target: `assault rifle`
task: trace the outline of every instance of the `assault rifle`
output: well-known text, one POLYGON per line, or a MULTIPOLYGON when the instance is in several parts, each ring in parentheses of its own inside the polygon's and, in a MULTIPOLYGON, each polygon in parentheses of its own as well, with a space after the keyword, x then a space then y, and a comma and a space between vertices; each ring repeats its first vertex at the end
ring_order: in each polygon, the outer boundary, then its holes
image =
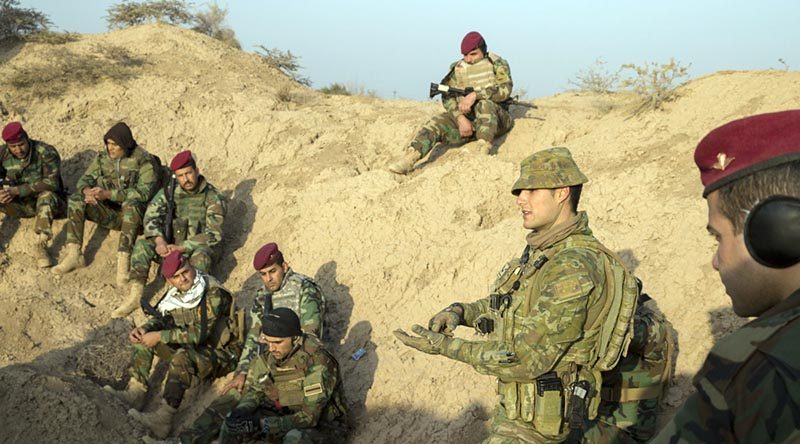
POLYGON ((167 210, 164 225, 164 237, 167 243, 170 244, 174 243, 173 221, 175 214, 175 205, 174 196, 176 184, 176 175, 171 173, 169 181, 165 190, 165 194, 167 210))
MULTIPOLYGON (((465 96, 475 91, 471 86, 463 89, 452 87, 442 84, 432 82, 430 85, 429 94, 429 98, 433 98, 437 95, 441 94, 445 97, 465 96)), ((538 109, 538 107, 532 103, 522 102, 518 100, 518 97, 512 97, 503 102, 499 103, 502 106, 515 105, 534 109, 538 109)))

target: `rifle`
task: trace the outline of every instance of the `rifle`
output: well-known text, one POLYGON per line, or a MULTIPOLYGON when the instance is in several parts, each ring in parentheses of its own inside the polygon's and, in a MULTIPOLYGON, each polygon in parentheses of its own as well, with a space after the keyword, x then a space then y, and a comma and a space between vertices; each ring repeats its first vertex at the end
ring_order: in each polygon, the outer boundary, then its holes
MULTIPOLYGON (((441 93, 444 97, 465 96, 475 91, 471 86, 463 89, 452 87, 442 84, 432 82, 430 85, 429 94, 429 98, 432 98, 441 93)), ((498 104, 505 107, 512 105, 520 106, 538 110, 538 106, 531 103, 518 101, 519 96, 514 96, 498 104)))
POLYGON ((167 243, 170 244, 174 243, 173 221, 175 214, 175 206, 174 195, 176 183, 176 178, 175 174, 171 174, 168 184, 165 190, 165 194, 167 209, 164 226, 164 237, 167 243))

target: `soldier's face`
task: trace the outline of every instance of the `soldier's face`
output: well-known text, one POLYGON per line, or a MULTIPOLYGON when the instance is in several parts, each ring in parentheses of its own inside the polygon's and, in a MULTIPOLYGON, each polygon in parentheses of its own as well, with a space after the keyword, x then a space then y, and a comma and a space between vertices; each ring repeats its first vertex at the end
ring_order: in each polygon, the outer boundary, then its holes
POLYGON ((568 188, 561 188, 557 189, 544 189, 522 190, 517 197, 516 202, 520 209, 523 219, 523 226, 527 229, 539 231, 545 231, 557 223, 561 214, 564 201, 563 195, 566 191, 568 198, 568 188))
POLYGON ((199 171, 195 167, 191 167, 182 168, 175 171, 175 175, 179 185, 183 190, 187 191, 191 191, 195 189, 198 183, 199 171))
POLYGON ((123 157, 125 153, 124 149, 115 142, 110 139, 106 141, 106 145, 108 153, 110 158, 115 160, 123 157))
POLYGON ((718 272, 727 294, 731 297, 734 312, 741 317, 758 316, 781 300, 780 294, 772 283, 774 279, 769 278, 770 270, 756 262, 750 255, 746 248, 742 233, 735 234, 733 223, 719 209, 719 191, 714 191, 707 196, 708 211, 708 222, 707 229, 717 242, 717 248, 712 260, 712 265, 718 272))
POLYGON ((267 346, 271 355, 278 360, 282 359, 290 353, 293 347, 293 337, 281 338, 268 336, 262 333, 259 338, 259 342, 267 346))
POLYGON ((196 276, 196 271, 192 266, 187 264, 176 272, 173 276, 167 279, 170 285, 176 288, 182 292, 188 291, 192 287, 194 280, 196 276))
POLYGON ((29 146, 27 138, 23 138, 20 142, 12 143, 8 143, 7 145, 12 155, 18 159, 24 159, 28 154, 29 150, 29 146))
POLYGON ((259 270, 259 274, 262 281, 268 290, 272 292, 277 291, 281 286, 285 275, 288 270, 288 263, 284 262, 282 265, 273 264, 259 270))
POLYGON ((471 64, 478 62, 484 58, 484 55, 480 48, 476 48, 463 56, 463 59, 466 63, 471 64))

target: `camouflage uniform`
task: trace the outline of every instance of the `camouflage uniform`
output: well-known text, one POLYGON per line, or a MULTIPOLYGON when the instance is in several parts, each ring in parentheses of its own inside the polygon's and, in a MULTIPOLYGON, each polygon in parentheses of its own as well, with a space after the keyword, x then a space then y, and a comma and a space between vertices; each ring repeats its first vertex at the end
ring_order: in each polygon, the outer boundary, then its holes
MULTIPOLYGON (((227 199, 201 175, 195 189, 189 192, 177 185, 174 194, 175 211, 173 222, 174 243, 185 248, 183 254, 189 258, 192 265, 199 270, 208 272, 216 253, 215 249, 222 239, 222 227, 227 208, 227 199)), ((143 283, 147 280, 151 260, 161 261, 155 250, 155 236, 164 237, 164 229, 167 211, 167 202, 164 189, 160 189, 148 206, 144 216, 144 239, 137 240, 131 256, 131 279, 143 283)))
MULTIPOLYGON (((466 117, 472 122, 475 130, 474 137, 490 143, 497 137, 507 133, 513 126, 513 121, 503 102, 510 99, 513 85, 508 62, 495 54, 489 53, 485 58, 475 64, 490 64, 495 78, 485 86, 476 88, 477 98, 472 110, 466 117)), ((436 143, 461 144, 473 139, 461 137, 456 119, 462 114, 458 108, 458 98, 453 96, 443 96, 442 100, 446 112, 435 117, 420 130, 410 144, 423 157, 428 154, 436 143)), ((469 66, 465 61, 459 60, 451 65, 450 70, 441 83, 458 88, 475 87, 476 85, 467 83, 466 76, 461 76, 460 72, 469 66)))
POLYGON ((66 208, 66 204, 63 194, 63 187, 60 173, 61 159, 55 148, 43 142, 28 139, 29 148, 28 155, 25 159, 17 159, 8 149, 6 145, 0 147, 0 151, 3 155, 0 163, 5 171, 6 184, 13 186, 18 186, 19 195, 6 205, 0 204, 0 211, 11 217, 18 218, 26 218, 35 217, 35 232, 45 234, 48 238, 52 238, 52 222, 55 217, 63 215, 66 208))
POLYGON ((143 214, 157 182, 150 154, 140 147, 136 146, 121 159, 111 159, 106 149, 101 151, 78 182, 76 187, 77 191, 70 196, 68 206, 68 220, 66 226, 66 243, 82 245, 85 219, 89 219, 106 228, 121 231, 118 251, 129 253, 141 228, 143 214), (111 191, 111 198, 92 206, 85 203, 82 189, 96 186, 111 191))
POLYGON ((229 434, 224 425, 224 415, 218 412, 235 409, 255 413, 266 420, 270 431, 269 442, 298 443, 330 443, 345 442, 348 429, 346 404, 343 396, 341 375, 338 362, 323 346, 320 340, 309 334, 299 338, 294 350, 290 355, 279 362, 269 353, 264 353, 255 359, 249 371, 244 394, 237 403, 235 397, 223 397, 216 401, 194 423, 192 429, 180 436, 183 443, 209 443, 219 436, 219 443, 239 442, 238 438, 229 434))
POLYGON ((261 319, 265 313, 275 308, 284 307, 292 309, 300 319, 301 327, 304 332, 322 338, 324 333, 323 322, 325 310, 325 300, 320 288, 311 278, 294 272, 290 267, 284 277, 280 289, 273 293, 264 287, 257 291, 249 316, 251 323, 242 354, 236 369, 236 373, 247 373, 251 362, 259 353, 259 345, 258 340, 261 329, 261 319))
POLYGON ((140 344, 133 345, 131 376, 146 386, 154 355, 170 363, 164 390, 164 398, 171 407, 178 407, 187 388, 200 381, 222 376, 234 369, 241 347, 235 339, 235 329, 230 314, 233 296, 214 278, 197 270, 198 275, 207 282, 204 298, 194 309, 176 309, 168 312, 164 318, 152 317, 142 327, 146 331, 161 331, 161 341, 153 350, 140 344))
POLYGON ((797 343, 800 336, 800 289, 787 299, 774 306, 736 332, 724 338, 713 347, 693 382, 697 392, 690 396, 672 420, 654 439, 653 443, 734 443, 797 442, 800 438, 800 388, 800 356, 797 352, 797 343))

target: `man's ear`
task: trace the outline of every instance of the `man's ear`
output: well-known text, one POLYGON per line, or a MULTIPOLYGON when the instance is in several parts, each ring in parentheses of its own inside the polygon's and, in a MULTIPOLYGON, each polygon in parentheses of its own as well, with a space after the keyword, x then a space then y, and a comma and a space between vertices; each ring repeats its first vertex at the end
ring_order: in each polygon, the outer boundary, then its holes
POLYGON ((568 200, 570 196, 570 188, 568 187, 563 187, 561 188, 557 188, 556 191, 556 198, 559 204, 568 200))

